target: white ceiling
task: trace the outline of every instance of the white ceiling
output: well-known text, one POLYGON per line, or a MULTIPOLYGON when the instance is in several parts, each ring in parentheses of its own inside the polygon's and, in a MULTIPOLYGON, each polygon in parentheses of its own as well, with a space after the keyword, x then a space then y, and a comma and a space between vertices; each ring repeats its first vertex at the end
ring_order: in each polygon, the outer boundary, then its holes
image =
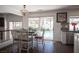
MULTIPOLYGON (((69 6, 67 5, 29 5, 25 7, 27 8, 26 9, 30 12, 42 11, 55 10, 65 8, 69 6)), ((22 10, 23 6, 21 5, 0 5, 0 7, 8 7, 13 9, 14 10, 19 10, 17 11, 22 10)))
POLYGON ((44 11, 53 10, 60 9, 68 6, 60 5, 29 5, 31 6, 27 6, 28 11, 32 12, 39 11, 44 11))

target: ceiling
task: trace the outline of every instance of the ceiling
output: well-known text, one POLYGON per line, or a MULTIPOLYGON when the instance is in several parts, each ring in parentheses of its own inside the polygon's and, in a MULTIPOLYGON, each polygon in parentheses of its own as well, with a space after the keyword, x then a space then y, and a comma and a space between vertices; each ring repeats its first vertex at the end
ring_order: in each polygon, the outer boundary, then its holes
POLYGON ((55 10, 60 9, 68 6, 60 5, 29 5, 28 7, 27 5, 27 10, 30 12, 42 11, 55 10))
MULTIPOLYGON (((42 11, 55 10, 61 9, 69 7, 70 9, 69 5, 28 5, 27 4, 26 9, 30 12, 42 11)), ((22 10, 23 6, 21 5, 0 5, 0 7, 5 7, 12 8, 14 10, 19 10, 17 11, 22 10)))
MULTIPOLYGON (((31 12, 44 11, 54 10, 63 9, 72 9, 76 8, 74 9, 79 8, 79 5, 27 5, 26 8, 29 12, 31 12)), ((20 10, 24 7, 21 5, 7 5, 7 6, 17 10, 20 10)))

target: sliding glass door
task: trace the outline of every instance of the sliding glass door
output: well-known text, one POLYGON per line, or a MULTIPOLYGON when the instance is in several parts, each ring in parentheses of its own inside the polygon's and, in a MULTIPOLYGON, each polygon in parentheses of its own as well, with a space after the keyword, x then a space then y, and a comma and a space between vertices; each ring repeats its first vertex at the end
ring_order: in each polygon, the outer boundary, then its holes
POLYGON ((29 18, 29 24, 28 22, 29 28, 32 28, 38 30, 44 30, 45 31, 44 35, 44 39, 47 40, 53 40, 53 17, 39 17, 35 18, 29 18))

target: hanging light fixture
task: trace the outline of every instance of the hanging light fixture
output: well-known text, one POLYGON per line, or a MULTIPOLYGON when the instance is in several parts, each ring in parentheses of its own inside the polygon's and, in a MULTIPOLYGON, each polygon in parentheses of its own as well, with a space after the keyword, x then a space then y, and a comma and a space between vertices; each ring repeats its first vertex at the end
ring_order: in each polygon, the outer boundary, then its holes
POLYGON ((21 10, 22 16, 26 16, 24 15, 28 14, 28 10, 26 9, 26 5, 23 5, 23 9, 21 10))
POLYGON ((23 27, 23 19, 24 21, 26 16, 27 17, 29 12, 28 11, 26 8, 26 5, 21 6, 24 8, 21 10, 21 13, 23 17, 22 24, 22 29, 23 27))

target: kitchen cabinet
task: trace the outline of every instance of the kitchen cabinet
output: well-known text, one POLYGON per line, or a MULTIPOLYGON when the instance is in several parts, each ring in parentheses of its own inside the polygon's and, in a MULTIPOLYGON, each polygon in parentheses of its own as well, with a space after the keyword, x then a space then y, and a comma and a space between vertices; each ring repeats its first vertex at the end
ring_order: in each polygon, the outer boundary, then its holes
POLYGON ((75 53, 79 53, 79 33, 74 33, 74 51, 75 53))
POLYGON ((74 33, 72 32, 66 32, 66 44, 74 44, 74 33))

